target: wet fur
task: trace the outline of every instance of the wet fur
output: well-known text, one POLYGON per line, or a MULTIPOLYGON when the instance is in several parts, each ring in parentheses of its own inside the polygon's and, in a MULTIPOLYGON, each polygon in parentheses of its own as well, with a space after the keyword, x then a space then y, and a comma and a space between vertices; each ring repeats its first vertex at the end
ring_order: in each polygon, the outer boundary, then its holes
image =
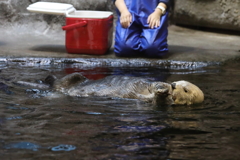
MULTIPOLYGON (((98 80, 90 80, 83 76, 79 73, 74 73, 59 79, 51 75, 46 78, 44 88, 46 88, 46 86, 50 87, 59 92, 61 92, 71 96, 85 97, 96 96, 101 96, 122 98, 137 99, 155 104, 182 105, 188 105, 202 103, 204 99, 203 93, 198 87, 191 83, 186 81, 176 81, 171 84, 160 82, 151 81, 147 79, 138 77, 120 76, 109 76, 105 78, 98 80)), ((21 81, 22 85, 24 83, 21 81)), ((39 85, 34 85, 39 87, 39 85)), ((28 84, 28 82, 25 83, 28 84)))
POLYGON ((87 97, 92 96, 99 96, 114 97, 123 98, 138 99, 143 101, 150 102, 156 104, 160 104, 162 103, 167 104, 171 104, 172 100, 171 96, 172 89, 171 85, 163 82, 153 82, 146 79, 137 77, 119 76, 109 76, 103 79, 97 80, 89 80, 85 78, 85 77, 78 73, 74 73, 63 78, 59 80, 56 80, 53 86, 56 90, 67 94, 71 96, 87 97))
POLYGON ((202 91, 195 85, 189 82, 183 80, 181 81, 177 81, 172 83, 173 89, 172 97, 174 101, 174 104, 182 105, 186 105, 199 104, 203 102, 204 100, 204 95, 202 91))

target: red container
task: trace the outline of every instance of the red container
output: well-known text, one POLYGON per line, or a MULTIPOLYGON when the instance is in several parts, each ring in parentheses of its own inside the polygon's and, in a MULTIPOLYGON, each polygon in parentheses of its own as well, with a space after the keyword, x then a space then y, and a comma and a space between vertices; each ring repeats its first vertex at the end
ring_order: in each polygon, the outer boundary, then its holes
POLYGON ((100 19, 92 18, 76 18, 66 17, 66 26, 62 27, 66 32, 66 39, 65 43, 66 47, 68 53, 73 53, 77 54, 81 53, 88 54, 96 54, 101 55, 106 53, 111 46, 112 45, 113 25, 113 17, 112 15, 107 18, 100 19))
POLYGON ((32 12, 39 13, 51 14, 60 15, 66 15, 66 26, 62 27, 63 30, 66 30, 66 48, 68 53, 83 54, 96 54, 100 55, 106 53, 109 48, 110 48, 112 44, 113 26, 113 13, 106 11, 78 11, 70 4, 61 3, 47 2, 37 2, 31 5, 26 9, 32 12))

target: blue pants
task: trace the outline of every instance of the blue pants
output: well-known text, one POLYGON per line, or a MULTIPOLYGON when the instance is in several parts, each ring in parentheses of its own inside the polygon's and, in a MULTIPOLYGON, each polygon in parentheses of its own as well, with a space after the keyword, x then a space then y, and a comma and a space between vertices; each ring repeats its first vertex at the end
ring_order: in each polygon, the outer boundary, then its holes
POLYGON ((120 23, 120 17, 118 18, 116 26, 115 44, 114 49, 116 56, 121 56, 125 57, 136 56, 157 57, 161 57, 165 55, 168 51, 168 46, 167 41, 168 31, 167 26, 168 28, 168 11, 166 14, 161 17, 160 26, 156 28, 153 29, 149 28, 149 24, 147 24, 147 17, 149 16, 142 17, 132 13, 132 22, 128 28, 123 28, 120 23))

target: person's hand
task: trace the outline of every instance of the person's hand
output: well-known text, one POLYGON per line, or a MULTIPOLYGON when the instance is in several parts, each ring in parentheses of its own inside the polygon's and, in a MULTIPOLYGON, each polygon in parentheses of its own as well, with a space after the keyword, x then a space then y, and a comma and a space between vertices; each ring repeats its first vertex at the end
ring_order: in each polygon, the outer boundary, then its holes
POLYGON ((158 10, 156 10, 151 14, 149 16, 147 20, 147 22, 149 25, 149 27, 153 29, 155 26, 156 28, 160 26, 160 19, 162 15, 162 12, 161 11, 157 9, 158 10))
POLYGON ((121 24, 123 28, 128 28, 130 25, 132 21, 132 16, 127 7, 124 0, 116 0, 115 3, 116 6, 120 12, 120 24, 121 24))
POLYGON ((126 10, 122 12, 121 11, 120 22, 123 28, 125 28, 129 27, 132 21, 132 17, 131 13, 127 10, 126 10))

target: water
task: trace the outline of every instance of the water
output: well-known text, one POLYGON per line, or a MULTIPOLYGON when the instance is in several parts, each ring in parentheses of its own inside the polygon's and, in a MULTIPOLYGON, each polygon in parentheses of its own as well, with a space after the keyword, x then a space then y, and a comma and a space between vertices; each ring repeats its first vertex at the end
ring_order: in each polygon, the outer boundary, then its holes
POLYGON ((214 66, 191 69, 181 68, 183 69, 166 69, 155 67, 130 67, 126 68, 122 67, 109 68, 93 67, 80 67, 73 64, 35 65, 29 65, 18 63, 12 64, 0 63, 0 153, 1 159, 84 159, 88 160, 97 159, 105 160, 110 159, 132 160, 149 159, 240 159, 239 149, 240 145, 240 85, 239 81, 240 75, 240 62, 232 62, 222 66, 214 66), (155 80, 160 80, 168 82, 179 80, 187 80, 199 86, 205 94, 205 100, 202 105, 192 106, 155 107, 150 104, 145 104, 136 100, 123 100, 108 98, 83 98, 71 97, 60 94, 52 94, 51 90, 42 90, 16 85, 14 82, 19 80, 40 83, 48 74, 53 74, 58 77, 62 77, 73 72, 80 72, 90 79, 99 79, 108 75, 117 74, 146 77, 155 80))

